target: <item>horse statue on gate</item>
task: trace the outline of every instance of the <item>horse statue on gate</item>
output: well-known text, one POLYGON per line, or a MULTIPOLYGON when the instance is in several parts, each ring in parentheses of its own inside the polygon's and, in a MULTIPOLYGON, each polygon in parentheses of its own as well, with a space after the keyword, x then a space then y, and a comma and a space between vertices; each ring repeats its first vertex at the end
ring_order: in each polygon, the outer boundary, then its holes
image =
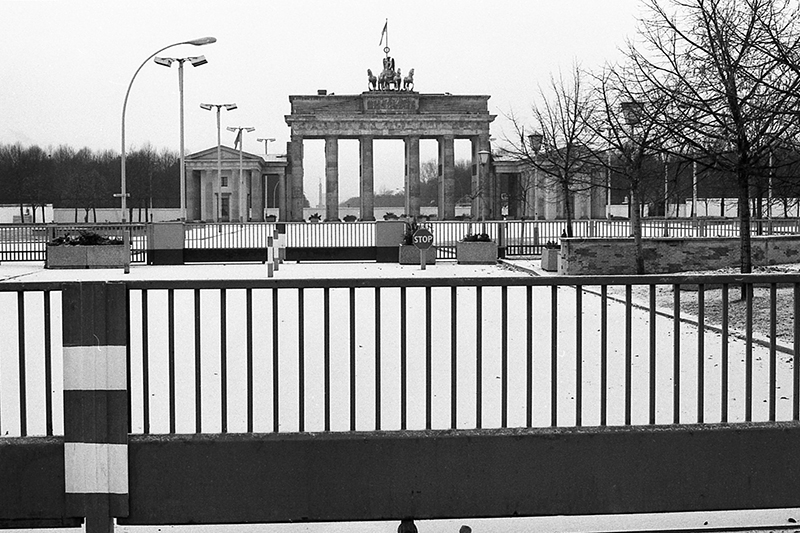
POLYGON ((393 81, 395 90, 400 90, 402 85, 402 77, 401 70, 398 68, 394 76, 394 77, 393 81))
POLYGON ((378 80, 376 76, 372 73, 371 69, 367 69, 368 83, 368 90, 373 91, 377 89, 378 80))
POLYGON ((409 71, 408 75, 403 78, 403 85, 402 89, 405 91, 413 91, 414 87, 414 79, 413 81, 414 74, 414 70, 412 67, 409 71))

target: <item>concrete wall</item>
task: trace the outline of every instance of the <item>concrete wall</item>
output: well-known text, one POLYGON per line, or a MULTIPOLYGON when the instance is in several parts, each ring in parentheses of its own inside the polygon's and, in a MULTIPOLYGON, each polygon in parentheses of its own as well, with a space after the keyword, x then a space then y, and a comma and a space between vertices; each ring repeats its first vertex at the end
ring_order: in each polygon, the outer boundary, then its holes
MULTIPOLYGON (((650 274, 737 267, 740 263, 740 241, 738 237, 715 237, 711 238, 643 238, 645 271, 650 274)), ((563 238, 559 273, 565 275, 596 275, 635 274, 634 242, 632 238, 563 238)), ((800 263, 800 235, 751 238, 753 266, 793 263, 800 263)))
POLYGON ((130 436, 130 516, 118 519, 121 524, 186 524, 327 521, 423 519, 633 513, 800 507, 800 428, 795 423, 775 424, 500 430, 354 433, 149 436, 130 436))

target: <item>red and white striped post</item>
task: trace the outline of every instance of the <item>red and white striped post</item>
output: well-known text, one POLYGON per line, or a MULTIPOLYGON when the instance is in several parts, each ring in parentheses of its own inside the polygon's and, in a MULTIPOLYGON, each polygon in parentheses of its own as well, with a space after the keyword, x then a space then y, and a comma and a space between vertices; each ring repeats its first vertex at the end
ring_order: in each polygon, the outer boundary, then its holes
POLYGON ((68 516, 85 517, 85 533, 108 533, 114 530, 114 517, 128 516, 128 420, 126 351, 128 316, 127 291, 124 283, 82 282, 65 284, 62 292, 63 320, 65 498, 68 516))

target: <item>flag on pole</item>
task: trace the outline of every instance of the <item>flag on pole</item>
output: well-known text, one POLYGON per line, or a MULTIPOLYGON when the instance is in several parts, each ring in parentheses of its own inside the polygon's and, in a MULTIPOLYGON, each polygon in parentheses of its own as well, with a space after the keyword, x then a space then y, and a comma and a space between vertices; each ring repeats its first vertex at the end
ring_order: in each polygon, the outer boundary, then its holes
POLYGON ((388 29, 388 18, 387 18, 384 26, 382 32, 381 39, 379 45, 383 44, 384 35, 385 36, 387 37, 387 46, 388 44, 388 38, 387 33, 388 29))
POLYGON ((238 149, 239 145, 242 141, 242 129, 239 129, 237 135, 235 139, 234 148, 237 149, 238 149))

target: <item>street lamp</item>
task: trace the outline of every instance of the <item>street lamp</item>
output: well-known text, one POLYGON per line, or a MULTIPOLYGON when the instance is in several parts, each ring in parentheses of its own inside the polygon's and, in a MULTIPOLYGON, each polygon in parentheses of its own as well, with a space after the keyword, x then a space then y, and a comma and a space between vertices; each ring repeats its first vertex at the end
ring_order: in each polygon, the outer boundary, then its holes
POLYGON ((201 103, 200 107, 205 110, 211 110, 212 108, 216 108, 217 137, 217 191, 217 205, 215 209, 214 218, 215 222, 219 220, 219 216, 222 202, 221 184, 222 180, 221 173, 221 140, 220 117, 220 111, 223 107, 228 111, 237 109, 237 105, 235 103, 227 104, 215 104, 201 103))
POLYGON ((273 142, 277 139, 273 138, 258 138, 257 141, 260 142, 264 142, 265 148, 265 155, 268 155, 268 146, 269 142, 273 142))
POLYGON ((243 174, 243 163, 242 159, 243 149, 243 131, 250 132, 255 131, 255 128, 251 127, 227 127, 227 130, 233 132, 237 132, 236 140, 234 146, 239 145, 239 216, 240 222, 248 222, 249 216, 245 216, 245 212, 248 208, 246 200, 247 196, 245 188, 245 184, 243 174))
POLYGON ((179 95, 180 103, 180 203, 181 219, 185 221, 187 216, 186 209, 186 187, 185 164, 184 131, 184 101, 183 78, 183 68, 184 62, 189 61, 195 67, 203 65, 208 62, 203 55, 183 58, 169 58, 155 57, 154 62, 163 66, 170 67, 173 62, 178 62, 179 95))
MULTIPOLYGON (((485 220, 484 219, 484 212, 483 189, 483 183, 479 183, 479 208, 481 221, 485 220)), ((484 166, 488 165, 490 159, 491 153, 486 150, 482 150, 478 152, 480 164, 484 166)), ((483 173, 485 179, 488 169, 487 169, 483 173)))
MULTIPOLYGON (((134 81, 139 72, 149 60, 161 52, 172 47, 184 44, 190 44, 195 46, 199 46, 209 44, 216 42, 216 38, 212 37, 205 37, 189 41, 184 41, 171 44, 160 49, 149 56, 145 60, 136 70, 128 86, 123 103, 121 126, 121 191, 118 196, 121 198, 121 221, 123 226, 127 223, 126 210, 127 210, 126 171, 125 123, 126 109, 130 92, 134 81)), ((128 232, 123 229, 123 242, 126 249, 126 258, 124 268, 124 273, 129 273, 130 266, 129 253, 129 239, 128 232)))
MULTIPOLYGON (((528 136, 529 144, 532 151, 534 160, 536 159, 541 148, 544 136, 542 133, 534 132, 528 136)), ((533 202, 533 213, 534 219, 538 219, 538 208, 537 204, 538 194, 538 166, 534 164, 533 202)))

